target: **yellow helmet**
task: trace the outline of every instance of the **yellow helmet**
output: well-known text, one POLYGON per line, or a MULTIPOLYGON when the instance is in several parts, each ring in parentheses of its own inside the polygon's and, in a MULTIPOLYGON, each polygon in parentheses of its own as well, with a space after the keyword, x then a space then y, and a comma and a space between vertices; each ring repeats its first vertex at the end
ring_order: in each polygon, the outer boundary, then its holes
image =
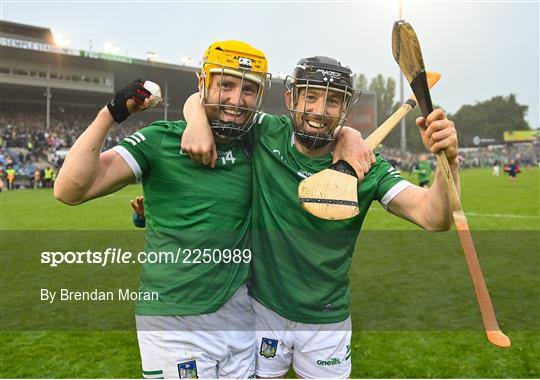
POLYGON ((268 68, 268 62, 263 52, 242 41, 229 40, 215 42, 207 49, 203 57, 202 68, 202 76, 203 80, 202 95, 203 103, 207 109, 218 109, 220 114, 225 110, 234 111, 236 115, 233 121, 218 118, 210 121, 212 130, 219 136, 229 138, 239 138, 249 131, 254 124, 255 116, 260 112, 271 83, 271 74, 267 72, 268 68), (242 81, 250 81, 257 84, 258 89, 254 103, 248 106, 237 104, 222 104, 221 89, 217 100, 210 103, 207 97, 207 92, 209 91, 212 74, 221 78, 225 75, 230 75, 240 77, 242 81))
POLYGON ((268 62, 263 52, 244 42, 232 40, 226 41, 218 41, 212 44, 205 52, 203 58, 203 74, 205 77, 205 86, 207 90, 210 84, 210 74, 215 73, 223 73, 237 76, 241 76, 245 75, 245 78, 264 86, 268 83, 268 62))

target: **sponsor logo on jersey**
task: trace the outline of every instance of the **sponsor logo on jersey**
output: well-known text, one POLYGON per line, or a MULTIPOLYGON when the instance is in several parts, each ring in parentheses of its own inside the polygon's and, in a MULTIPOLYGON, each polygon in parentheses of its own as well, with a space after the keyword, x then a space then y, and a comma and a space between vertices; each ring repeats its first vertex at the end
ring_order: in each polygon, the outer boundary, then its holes
POLYGON ((341 360, 337 358, 332 358, 328 360, 317 360, 317 365, 322 366, 333 366, 341 364, 341 360))
POLYGON ((192 360, 192 361, 183 362, 178 364, 178 369, 179 377, 182 379, 191 379, 198 378, 196 360, 192 360))
POLYGON ((276 156, 280 158, 281 160, 285 162, 284 158, 281 153, 278 149, 273 149, 272 152, 276 156))
POLYGON ((333 311, 333 306, 330 302, 329 304, 325 305, 323 309, 321 310, 324 312, 329 312, 333 311))
POLYGON ((297 175, 303 178, 307 178, 313 175, 314 174, 303 170, 301 170, 297 172, 297 175))
POLYGON ((271 339, 269 338, 264 338, 263 336, 261 343, 260 351, 260 355, 266 358, 270 358, 275 357, 277 350, 278 340, 271 339))

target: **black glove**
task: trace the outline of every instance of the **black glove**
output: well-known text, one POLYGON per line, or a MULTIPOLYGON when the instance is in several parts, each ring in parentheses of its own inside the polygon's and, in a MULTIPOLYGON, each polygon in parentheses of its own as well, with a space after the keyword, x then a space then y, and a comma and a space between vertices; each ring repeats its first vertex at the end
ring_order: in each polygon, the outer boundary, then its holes
POLYGON ((143 87, 144 81, 140 79, 136 79, 136 80, 127 85, 116 92, 114 98, 107 103, 107 107, 116 122, 120 123, 127 119, 130 114, 127 107, 127 100, 132 99, 139 105, 143 104, 145 100, 151 96, 150 91, 143 87))

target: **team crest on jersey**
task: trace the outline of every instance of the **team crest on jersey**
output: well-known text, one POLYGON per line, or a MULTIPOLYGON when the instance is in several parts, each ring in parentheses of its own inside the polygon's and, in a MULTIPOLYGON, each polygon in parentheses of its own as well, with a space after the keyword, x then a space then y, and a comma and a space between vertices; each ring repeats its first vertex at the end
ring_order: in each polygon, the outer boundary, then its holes
POLYGON ((262 340, 260 350, 260 355, 266 358, 270 358, 275 357, 277 350, 278 340, 271 339, 262 337, 262 340))
POLYGON ((193 379, 198 378, 196 360, 192 360, 192 361, 183 362, 178 364, 178 368, 179 376, 182 379, 193 379))

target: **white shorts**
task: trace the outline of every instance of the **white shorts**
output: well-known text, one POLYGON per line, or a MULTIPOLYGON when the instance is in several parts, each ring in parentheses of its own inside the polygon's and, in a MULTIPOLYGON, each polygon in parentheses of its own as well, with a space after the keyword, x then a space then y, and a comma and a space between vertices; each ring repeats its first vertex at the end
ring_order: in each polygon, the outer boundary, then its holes
POLYGON ((136 316, 137 332, 142 364, 143 378, 162 378, 255 378, 255 357, 256 343, 254 333, 254 317, 250 298, 247 293, 247 289, 244 284, 219 310, 213 313, 196 316, 136 316))
POLYGON ((306 324, 288 320, 252 299, 255 316, 257 347, 256 376, 261 377, 281 377, 287 373, 292 364, 296 374, 304 378, 349 378, 351 371, 351 317, 342 322, 326 324, 306 324))

